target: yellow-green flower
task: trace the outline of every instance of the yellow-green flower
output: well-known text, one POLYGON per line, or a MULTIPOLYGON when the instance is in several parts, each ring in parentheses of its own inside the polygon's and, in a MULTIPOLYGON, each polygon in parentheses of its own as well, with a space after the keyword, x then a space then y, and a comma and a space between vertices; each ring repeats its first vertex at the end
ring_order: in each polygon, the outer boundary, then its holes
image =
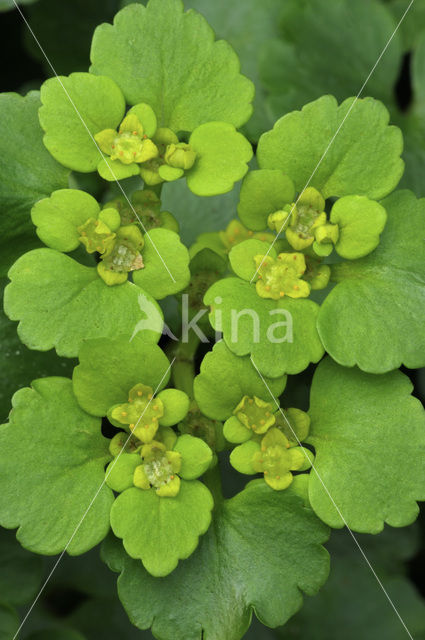
POLYGON ((312 456, 308 450, 298 446, 293 446, 281 430, 275 427, 271 427, 259 442, 259 438, 250 440, 236 447, 231 453, 230 462, 235 469, 244 474, 252 475, 256 473, 263 473, 265 482, 274 490, 282 490, 286 488, 292 483, 293 477, 292 471, 305 471, 311 466, 312 456))
POLYGON ((308 297, 310 293, 310 286, 302 277, 306 270, 306 264, 304 255, 300 253, 281 253, 275 259, 269 255, 258 255, 254 257, 255 264, 258 270, 258 279, 256 283, 256 288, 257 292, 260 297, 278 300, 286 295, 292 298, 308 297))
POLYGON ((108 415, 113 424, 128 425, 129 430, 143 443, 151 443, 154 439, 159 427, 159 420, 164 414, 164 406, 162 400, 156 396, 154 399, 153 389, 149 386, 139 383, 130 390, 127 403, 121 404, 116 406, 111 409, 108 415))

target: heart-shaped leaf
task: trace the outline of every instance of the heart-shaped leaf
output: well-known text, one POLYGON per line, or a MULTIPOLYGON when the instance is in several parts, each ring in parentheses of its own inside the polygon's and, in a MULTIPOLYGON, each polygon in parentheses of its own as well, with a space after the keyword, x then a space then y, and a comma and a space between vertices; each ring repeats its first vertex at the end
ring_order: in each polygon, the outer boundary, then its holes
POLYGON ((238 495, 220 505, 214 513, 214 521, 195 552, 166 578, 159 580, 149 575, 140 562, 130 559, 119 546, 110 541, 104 548, 104 554, 112 569, 122 572, 119 582, 119 595, 133 623, 140 629, 152 628, 154 635, 164 640, 199 640, 203 637, 213 640, 240 640, 249 626, 253 609, 261 621, 272 627, 282 624, 302 606, 303 593, 314 595, 326 579, 328 572, 328 555, 321 545, 327 538, 328 530, 315 516, 299 495, 299 489, 304 482, 297 479, 287 491, 275 492, 260 481, 253 481, 238 495), (181 608, 182 600, 187 604, 181 608))
POLYGON ((40 245, 30 218, 30 210, 36 201, 49 195, 52 191, 66 187, 69 172, 56 162, 47 151, 42 141, 43 133, 38 121, 38 111, 40 104, 38 92, 31 92, 24 97, 11 93, 5 93, 0 96, 0 114, 3 130, 0 142, 0 212, 2 233, 1 246, 0 275, 4 276, 15 259, 25 251, 40 245))
POLYGON ((187 183, 190 190, 198 196, 212 196, 228 192, 232 190, 235 182, 243 178, 248 170, 248 162, 252 159, 253 151, 251 145, 243 135, 237 132, 233 125, 223 122, 210 122, 197 127, 190 137, 189 142, 191 147, 197 154, 197 159, 192 169, 188 172, 187 183))
POLYGON ((161 349, 156 344, 147 344, 142 336, 135 336, 131 342, 126 338, 88 340, 84 342, 79 353, 80 364, 74 369, 73 380, 74 391, 79 403, 85 411, 96 416, 105 416, 109 408, 116 404, 127 402, 129 391, 137 384, 142 383, 155 389, 165 387, 169 377, 169 361, 161 349))
POLYGON ((295 192, 294 186, 292 180, 280 170, 270 170, 264 169, 249 172, 242 183, 238 208, 238 214, 243 223, 250 229, 261 231, 267 227, 267 219, 269 215, 281 209, 294 200, 295 192))
POLYGON ((301 372, 312 362, 319 361, 324 352, 316 327, 316 323, 319 307, 313 300, 284 298, 278 301, 260 298, 256 291, 255 285, 237 278, 227 278, 214 283, 207 292, 204 299, 205 304, 212 307, 210 321, 215 329, 222 331, 225 343, 237 356, 250 355, 263 375, 273 377, 280 376, 285 373, 294 374, 301 372))
POLYGON ((114 79, 122 90, 129 104, 147 103, 154 109, 161 127, 168 127, 176 131, 191 131, 201 124, 212 121, 223 121, 239 126, 248 120, 252 112, 253 86, 250 80, 241 75, 239 61, 231 47, 224 41, 215 41, 213 32, 203 17, 195 11, 183 12, 183 3, 179 0, 151 0, 146 7, 134 4, 125 8, 116 15, 113 25, 105 24, 99 26, 94 33, 91 53, 92 73, 106 75, 114 79))
POLYGON ((25 548, 40 554, 49 555, 60 553, 69 542, 67 550, 72 556, 83 553, 97 544, 105 537, 109 529, 109 514, 113 498, 111 490, 101 486, 104 478, 104 466, 111 459, 108 450, 108 440, 101 435, 101 421, 88 415, 80 409, 73 394, 71 380, 64 378, 45 378, 33 382, 32 388, 23 388, 15 394, 9 424, 0 427, 0 523, 7 528, 18 528, 17 538, 25 548), (88 507, 99 489, 96 499, 86 514, 88 507))
POLYGON ((102 155, 93 139, 94 135, 106 129, 115 129, 123 118, 125 109, 125 100, 119 88, 110 78, 79 72, 66 77, 48 79, 41 87, 41 100, 43 105, 39 111, 40 123, 45 132, 44 144, 55 159, 66 167, 79 172, 90 172, 95 170, 102 159, 102 155))
POLYGON ((402 176, 404 164, 400 157, 403 146, 401 131, 397 127, 388 126, 389 113, 383 104, 371 98, 360 99, 348 98, 339 107, 335 97, 324 96, 302 107, 302 111, 294 111, 284 116, 277 122, 272 130, 262 135, 259 141, 257 155, 260 169, 280 169, 294 181, 297 191, 303 190, 308 184, 321 192, 324 198, 356 194, 375 199, 384 197, 394 189, 402 176))
POLYGON ((129 339, 137 327, 148 342, 155 342, 159 339, 161 327, 149 317, 144 326, 140 326, 140 321, 146 314, 147 305, 154 310, 157 318, 162 319, 162 313, 156 303, 136 285, 128 282, 109 288, 98 275, 96 269, 81 265, 68 256, 51 249, 36 249, 25 254, 15 263, 9 273, 11 282, 5 289, 5 311, 11 320, 20 320, 18 331, 22 342, 32 349, 47 350, 55 347, 58 355, 73 357, 77 355, 83 340, 103 336, 128 335, 129 339))
MULTIPOLYGON (((212 351, 207 354, 202 361, 200 374, 195 378, 194 386, 195 396, 201 410, 208 417, 219 420, 225 420, 232 415, 234 410, 244 396, 255 396, 268 402, 270 401, 270 394, 248 357, 238 357, 228 349, 224 342, 220 341, 214 346, 212 351)), ((275 397, 280 396, 286 385, 286 376, 272 379, 267 379, 267 383, 275 397)))
POLYGON ((128 554, 133 558, 140 558, 147 571, 157 577, 166 576, 175 569, 180 559, 186 559, 194 552, 198 544, 199 536, 206 532, 211 522, 211 511, 214 503, 211 494, 205 485, 198 481, 189 481, 181 480, 179 494, 171 498, 158 496, 154 489, 144 490, 135 487, 128 489, 118 496, 111 511, 111 523, 114 533, 121 538, 128 554))
POLYGON ((61 189, 53 192, 49 197, 38 201, 31 211, 31 218, 37 229, 37 235, 48 247, 64 252, 69 252, 80 246, 80 234, 77 229, 90 218, 97 219, 100 209, 96 200, 91 196, 83 191, 75 189, 61 189))
POLYGON ((366 533, 377 533, 383 529, 385 522, 397 528, 409 524, 417 517, 419 509, 416 500, 425 500, 425 413, 419 401, 411 396, 412 386, 408 378, 399 372, 376 376, 353 369, 342 368, 328 357, 318 366, 313 379, 310 408, 311 428, 307 442, 313 445, 316 452, 315 465, 310 475, 309 496, 312 507, 322 520, 336 529, 346 524, 353 530, 366 533))
POLYGON ((342 257, 348 259, 354 259, 364 257, 376 248, 379 243, 380 236, 386 224, 387 216, 384 207, 375 201, 371 200, 364 196, 346 196, 337 200, 332 208, 330 216, 331 222, 339 226, 339 236, 335 247, 338 254, 342 257))
POLYGON ((144 268, 133 272, 133 281, 145 291, 156 299, 161 299, 169 295, 177 293, 186 287, 190 278, 189 264, 190 260, 188 250, 180 241, 178 234, 168 229, 153 229, 144 236, 143 259, 145 264, 144 268))
MULTIPOLYGON (((281 13, 279 23, 280 37, 265 42, 260 54, 260 75, 268 95, 266 102, 269 111, 276 118, 326 94, 332 94, 340 101, 357 93, 385 47, 385 53, 368 79, 366 92, 390 105, 394 102, 393 90, 397 79, 401 61, 400 30, 396 32, 396 24, 407 7, 402 0, 402 10, 396 21, 386 7, 391 3, 382 3, 375 0, 339 0, 335 3, 324 0, 286 0, 281 4, 281 13), (326 41, 326 47, 319 46, 326 41), (362 38, 357 37, 359 33, 363 34, 362 38)), ((402 29, 414 9, 415 2, 402 23, 402 29)))

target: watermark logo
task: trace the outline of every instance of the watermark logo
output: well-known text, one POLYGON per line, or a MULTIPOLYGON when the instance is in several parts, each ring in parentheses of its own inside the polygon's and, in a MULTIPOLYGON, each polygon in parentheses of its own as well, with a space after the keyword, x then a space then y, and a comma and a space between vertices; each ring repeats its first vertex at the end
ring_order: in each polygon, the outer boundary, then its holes
POLYGON ((292 315, 288 310, 280 308, 271 309, 266 316, 260 316, 256 310, 247 308, 243 309, 226 309, 226 320, 223 319, 223 313, 220 307, 223 301, 221 297, 214 298, 214 311, 215 335, 214 339, 206 336, 199 323, 208 313, 208 308, 201 309, 194 315, 189 303, 189 295, 185 293, 181 295, 181 338, 178 338, 164 321, 157 304, 143 294, 138 295, 138 303, 143 316, 141 320, 136 324, 130 342, 139 333, 143 331, 151 331, 165 335, 175 341, 188 342, 191 332, 195 333, 199 340, 204 343, 221 340, 224 326, 230 330, 230 339, 232 343, 237 343, 241 334, 246 339, 247 333, 251 335, 251 342, 256 344, 260 342, 263 335, 272 344, 293 343, 293 320, 292 315))

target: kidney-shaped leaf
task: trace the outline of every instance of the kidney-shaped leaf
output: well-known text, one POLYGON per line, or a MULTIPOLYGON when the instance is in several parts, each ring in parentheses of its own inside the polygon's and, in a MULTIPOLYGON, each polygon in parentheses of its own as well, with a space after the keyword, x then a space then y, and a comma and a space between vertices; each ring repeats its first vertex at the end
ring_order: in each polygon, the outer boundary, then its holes
MULTIPOLYGON (((270 401, 270 394, 248 356, 244 357, 237 356, 229 350, 224 342, 220 341, 214 346, 212 351, 208 353, 202 361, 200 374, 195 378, 194 389, 196 400, 202 412, 210 418, 221 420, 225 420, 232 415, 233 411, 245 395, 250 396, 256 396, 268 402, 270 401)), ((279 397, 283 391, 286 383, 286 376, 266 380, 275 397, 279 397)))
POLYGON ((190 558, 164 579, 158 580, 149 575, 138 561, 132 560, 120 549, 107 545, 104 550, 111 567, 122 572, 119 582, 119 595, 133 623, 142 630, 152 626, 153 634, 162 640, 224 640, 240 640, 248 628, 253 610, 261 621, 272 627, 282 624, 302 606, 303 593, 314 595, 326 579, 328 572, 328 554, 320 545, 327 539, 328 530, 305 505, 297 493, 298 483, 296 479, 288 491, 274 492, 261 481, 253 481, 238 495, 222 504, 215 513, 213 523, 190 558))
POLYGON ((388 126, 389 113, 383 104, 371 98, 360 99, 348 98, 339 107, 334 96, 324 96, 304 106, 302 110, 289 113, 278 120, 273 129, 260 138, 257 155, 261 169, 281 169, 293 180, 298 191, 304 189, 310 179, 309 184, 319 190, 325 198, 355 194, 362 195, 375 199, 384 197, 394 189, 402 176, 404 164, 400 157, 403 146, 401 131, 397 127, 388 126))
POLYGON ((214 283, 207 292, 204 299, 205 304, 211 306, 210 320, 214 328, 223 332, 223 336, 227 346, 238 356, 250 354, 259 370, 266 376, 275 377, 288 373, 295 374, 304 370, 310 363, 319 361, 324 351, 315 326, 319 308, 314 301, 307 299, 295 299, 284 298, 278 301, 261 298, 257 294, 255 285, 237 278, 226 278, 214 283))
POLYGON ((110 78, 95 76, 88 73, 74 73, 67 77, 50 78, 41 86, 41 100, 43 105, 39 111, 40 122, 45 132, 44 144, 57 161, 73 170, 81 172, 90 172, 96 169, 103 156, 93 139, 95 134, 105 129, 115 129, 124 117, 125 101, 119 88, 110 78))
POLYGON ((5 93, 0 95, 0 117, 2 124, 2 135, 0 141, 0 215, 2 232, 1 237, 1 259, 0 263, 1 275, 5 274, 14 260, 26 250, 39 245, 30 216, 31 207, 41 198, 48 196, 52 191, 66 187, 69 172, 56 162, 43 145, 43 132, 38 122, 39 96, 35 91, 24 97, 13 93, 5 93))
POLYGON ((211 511, 214 503, 211 494, 205 485, 198 481, 186 481, 182 480, 178 495, 171 498, 158 496, 153 489, 145 490, 134 487, 126 490, 116 499, 111 514, 111 524, 115 534, 122 538, 125 549, 132 558, 140 558, 146 569, 156 577, 164 577, 175 569, 180 559, 188 558, 196 549, 200 535, 206 533, 211 521, 211 511))
POLYGON ((151 0, 146 7, 134 4, 125 8, 116 15, 113 25, 103 24, 96 29, 93 40, 91 55, 93 73, 106 75, 114 79, 130 104, 147 103, 153 108, 158 118, 158 124, 176 130, 191 131, 200 124, 214 120, 228 122, 238 127, 247 121, 252 111, 253 83, 240 74, 239 60, 231 47, 224 41, 215 41, 214 33, 202 16, 194 10, 184 13, 182 0, 151 0))
POLYGON ((417 200, 413 193, 406 191, 397 191, 382 202, 387 212, 388 218, 378 246, 373 253, 363 259, 333 266, 333 278, 339 282, 323 303, 318 316, 318 330, 326 350, 336 361, 345 366, 358 365, 361 369, 373 373, 383 373, 404 365, 411 368, 425 367, 425 199, 417 200))
POLYGON ((383 529, 384 523, 399 527, 409 524, 417 517, 419 510, 416 500, 425 500, 425 414, 420 402, 411 396, 412 386, 408 378, 399 372, 393 372, 380 376, 374 376, 355 369, 342 368, 329 358, 320 364, 313 378, 310 409, 311 427, 308 441, 316 449, 315 468, 310 474, 309 494, 311 505, 320 518, 333 527, 339 528, 346 524, 356 532, 377 533, 383 529), (322 485, 327 488, 332 500, 322 485))
POLYGON ((147 344, 142 336, 136 336, 130 341, 125 337, 99 339, 86 341, 82 346, 79 355, 80 364, 74 369, 73 379, 74 391, 79 403, 88 413, 98 416, 105 416, 109 408, 116 404, 127 402, 129 392, 137 383, 142 383, 155 389, 164 387, 169 377, 170 362, 157 344, 147 344))
POLYGON ((47 378, 34 381, 32 388, 23 388, 15 394, 9 424, 0 427, 0 523, 7 528, 18 528, 17 538, 26 549, 45 555, 57 554, 62 551, 69 542, 67 549, 72 556, 83 553, 97 544, 106 536, 109 528, 109 514, 113 499, 112 491, 104 485, 100 490, 104 477, 104 466, 111 459, 108 450, 108 440, 102 436, 100 420, 89 416, 80 409, 73 394, 71 380, 64 378, 47 378), (99 488, 99 492, 88 513, 85 513, 99 488))
MULTIPOLYGON (((157 304, 136 285, 128 282, 110 287, 101 280, 95 268, 83 266, 68 256, 51 249, 36 249, 25 254, 15 263, 9 273, 10 282, 5 291, 5 311, 11 320, 20 320, 18 330, 21 340, 30 348, 44 351, 55 347, 59 356, 76 357, 84 339, 128 334, 129 339, 144 316, 147 300, 161 320, 162 315, 157 304)), ((159 339, 161 328, 157 323, 147 323, 146 329, 141 327, 140 331, 148 342, 155 342, 159 339)))

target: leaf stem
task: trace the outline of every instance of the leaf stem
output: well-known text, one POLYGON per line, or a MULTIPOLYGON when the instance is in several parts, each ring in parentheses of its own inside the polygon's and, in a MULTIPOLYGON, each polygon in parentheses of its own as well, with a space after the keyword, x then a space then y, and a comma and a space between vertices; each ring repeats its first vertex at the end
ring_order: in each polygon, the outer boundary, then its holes
POLYGON ((180 342, 178 346, 173 352, 175 359, 173 367, 173 381, 176 388, 185 392, 189 397, 193 398, 193 383, 195 375, 195 355, 200 341, 198 336, 193 332, 189 335, 189 339, 187 343, 180 342))

